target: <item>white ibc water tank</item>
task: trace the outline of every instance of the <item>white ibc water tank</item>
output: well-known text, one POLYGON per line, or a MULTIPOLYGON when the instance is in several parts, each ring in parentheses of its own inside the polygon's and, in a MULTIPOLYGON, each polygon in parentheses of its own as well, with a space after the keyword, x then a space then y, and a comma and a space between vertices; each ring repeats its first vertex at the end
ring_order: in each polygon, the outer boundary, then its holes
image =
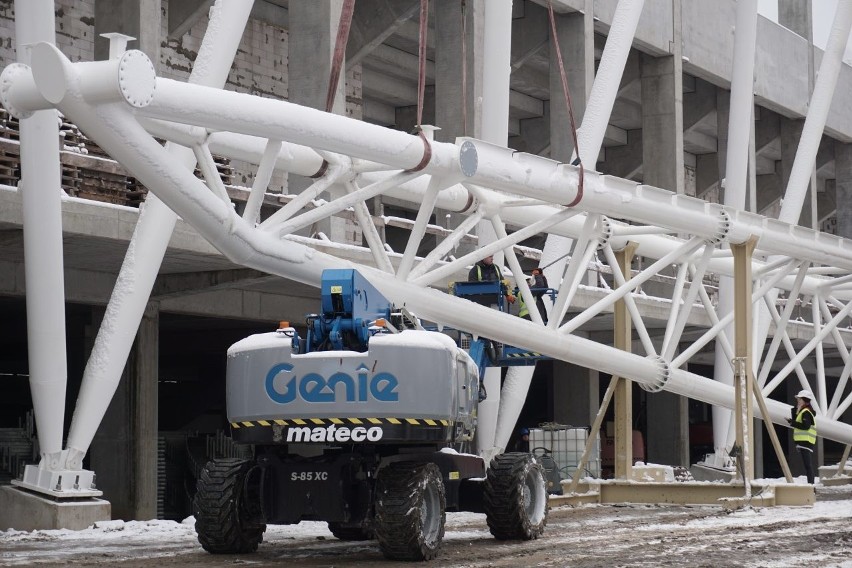
MULTIPOLYGON (((588 435, 587 429, 563 426, 530 429, 529 440, 530 451, 536 454, 548 453, 560 468, 560 475, 563 480, 572 477, 579 463, 584 451, 588 435)), ((601 477, 600 440, 599 435, 594 442, 583 476, 601 477)))

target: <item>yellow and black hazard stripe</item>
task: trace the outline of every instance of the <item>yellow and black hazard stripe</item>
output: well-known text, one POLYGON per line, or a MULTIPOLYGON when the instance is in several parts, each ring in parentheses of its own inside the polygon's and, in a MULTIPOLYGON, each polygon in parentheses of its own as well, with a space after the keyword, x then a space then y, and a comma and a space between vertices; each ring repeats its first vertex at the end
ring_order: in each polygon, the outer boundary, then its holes
POLYGON ((518 352, 508 353, 505 355, 509 358, 517 358, 536 357, 540 357, 544 356, 541 353, 528 351, 530 352, 518 352))
MULTIPOLYGON (((270 418, 230 422, 232 437, 236 442, 258 444, 276 444, 297 441, 306 442, 308 437, 318 430, 325 430, 330 438, 335 431, 334 439, 340 442, 340 431, 347 435, 343 438, 354 441, 409 442, 444 442, 452 440, 455 424, 453 420, 431 418, 363 417, 349 417, 347 418, 270 418), (366 433, 370 433, 370 437, 366 439, 366 433)), ((325 439, 321 433, 317 437, 325 439)), ((310 441, 318 441, 311 436, 310 441)))
POLYGON ((231 427, 235 429, 257 427, 288 426, 323 426, 333 424, 339 426, 373 426, 390 425, 397 426, 401 425, 422 426, 452 426, 454 421, 442 419, 414 418, 395 418, 386 417, 382 418, 306 418, 284 419, 272 419, 231 422, 231 427))

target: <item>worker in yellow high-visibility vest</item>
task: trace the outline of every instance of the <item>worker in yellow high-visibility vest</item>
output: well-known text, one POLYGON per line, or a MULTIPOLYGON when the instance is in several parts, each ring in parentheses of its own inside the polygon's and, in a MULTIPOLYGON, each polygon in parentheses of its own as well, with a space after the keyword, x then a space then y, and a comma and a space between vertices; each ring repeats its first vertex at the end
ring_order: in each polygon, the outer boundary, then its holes
POLYGON ((808 483, 813 484, 815 479, 813 463, 813 455, 817 437, 815 413, 811 405, 813 394, 807 390, 801 390, 796 396, 796 407, 791 409, 791 418, 787 420, 794 430, 794 441, 802 459, 808 483))

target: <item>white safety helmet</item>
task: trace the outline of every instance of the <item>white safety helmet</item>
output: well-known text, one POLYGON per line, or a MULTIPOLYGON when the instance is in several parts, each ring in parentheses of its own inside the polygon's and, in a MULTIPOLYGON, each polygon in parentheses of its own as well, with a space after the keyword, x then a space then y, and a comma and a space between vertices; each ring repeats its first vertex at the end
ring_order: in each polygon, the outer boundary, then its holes
POLYGON ((807 390, 800 390, 795 396, 795 398, 800 399, 805 399, 809 400, 809 401, 814 399, 813 393, 811 391, 807 390))

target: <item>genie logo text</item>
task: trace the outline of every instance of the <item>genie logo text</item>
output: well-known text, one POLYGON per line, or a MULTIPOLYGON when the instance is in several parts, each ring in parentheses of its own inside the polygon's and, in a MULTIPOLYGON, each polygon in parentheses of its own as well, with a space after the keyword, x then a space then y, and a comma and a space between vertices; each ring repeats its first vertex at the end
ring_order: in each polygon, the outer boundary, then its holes
POLYGON ((271 368, 267 374, 265 382, 266 394, 276 403, 285 404, 293 402, 298 398, 311 403, 328 403, 344 400, 348 402, 366 402, 370 400, 385 402, 396 402, 400 398, 397 390, 398 380, 393 374, 382 372, 370 376, 368 367, 363 364, 356 369, 357 377, 341 372, 334 373, 328 379, 317 373, 308 373, 300 378, 292 373, 293 365, 286 363, 279 363, 271 368))

